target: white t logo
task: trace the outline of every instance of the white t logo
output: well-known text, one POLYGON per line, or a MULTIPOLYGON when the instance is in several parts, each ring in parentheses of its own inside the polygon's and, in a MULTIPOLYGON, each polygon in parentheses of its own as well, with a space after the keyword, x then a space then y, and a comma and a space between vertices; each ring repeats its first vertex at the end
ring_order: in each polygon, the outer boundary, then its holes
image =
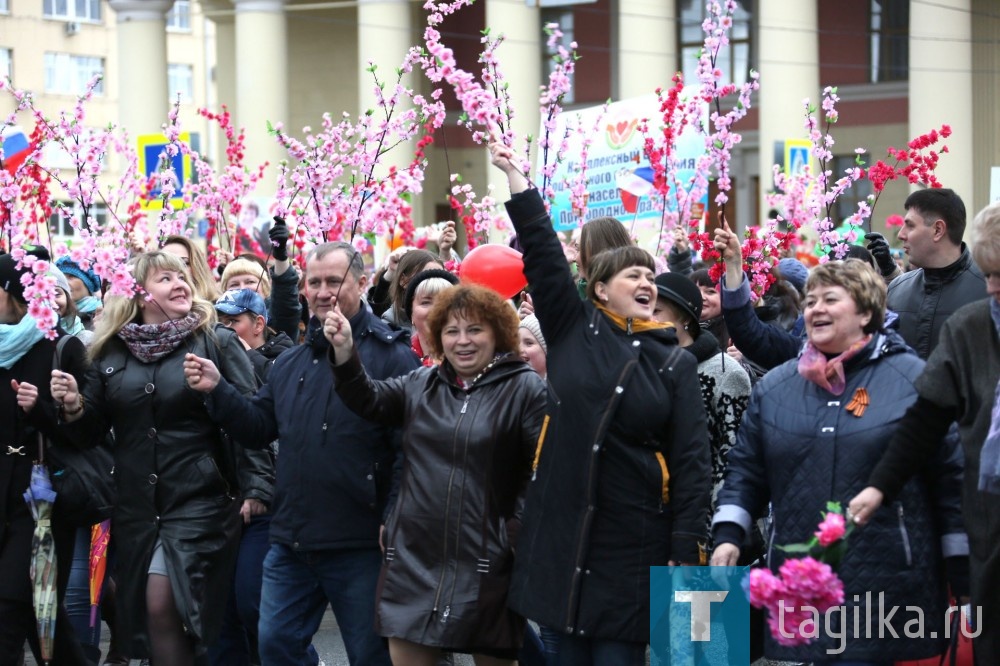
POLYGON ((691 603, 691 615, 690 640, 696 642, 707 642, 711 640, 711 603, 724 601, 728 595, 728 591, 679 591, 674 591, 674 602, 691 603))

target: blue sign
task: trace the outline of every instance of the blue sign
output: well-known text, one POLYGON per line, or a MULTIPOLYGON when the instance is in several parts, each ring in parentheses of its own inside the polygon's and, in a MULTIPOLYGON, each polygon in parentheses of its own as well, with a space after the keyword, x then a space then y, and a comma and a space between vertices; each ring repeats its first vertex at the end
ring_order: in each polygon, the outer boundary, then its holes
POLYGON ((750 663, 750 611, 748 591, 749 569, 740 567, 650 567, 650 629, 651 665, 690 664, 694 666, 725 666, 750 663))
MULTIPOLYGON (((167 137, 161 134, 137 136, 139 170, 144 175, 146 182, 150 183, 151 177, 161 171, 161 166, 173 172, 176 182, 174 194, 170 203, 175 207, 183 205, 182 195, 185 185, 193 180, 194 173, 191 157, 179 149, 171 158, 165 152, 168 142, 167 137), (161 156, 169 161, 165 166, 161 164, 161 156)), ((161 190, 157 187, 150 190, 150 199, 142 201, 143 209, 159 209, 163 207, 161 190)), ((178 138, 180 142, 186 143, 196 149, 189 133, 181 133, 178 138)))

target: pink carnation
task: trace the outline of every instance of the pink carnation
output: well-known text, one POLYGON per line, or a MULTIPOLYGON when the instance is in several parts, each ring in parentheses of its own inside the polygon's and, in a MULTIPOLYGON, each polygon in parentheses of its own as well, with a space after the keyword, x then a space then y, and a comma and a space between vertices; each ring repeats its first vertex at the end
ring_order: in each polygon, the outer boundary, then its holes
POLYGON ((776 577, 768 568, 755 568, 750 571, 750 602, 754 607, 761 608, 774 605, 784 592, 784 586, 780 578, 776 577))
POLYGON ((814 533, 821 547, 828 547, 845 536, 846 527, 844 516, 839 513, 830 512, 826 514, 825 518, 818 526, 819 530, 814 533))

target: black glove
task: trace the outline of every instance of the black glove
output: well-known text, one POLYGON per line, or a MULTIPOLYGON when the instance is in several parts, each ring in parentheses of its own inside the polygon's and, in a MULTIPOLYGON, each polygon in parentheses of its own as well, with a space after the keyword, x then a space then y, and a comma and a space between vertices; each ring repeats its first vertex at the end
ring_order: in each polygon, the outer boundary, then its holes
POLYGON ((897 265, 892 257, 889 244, 882 234, 875 232, 871 232, 864 236, 865 240, 869 241, 867 248, 876 260, 880 271, 883 276, 891 275, 896 269, 897 265))
POLYGON ((280 261, 284 261, 288 260, 287 244, 289 237, 289 232, 284 218, 277 216, 273 216, 274 223, 269 230, 268 234, 273 247, 272 253, 275 260, 280 261))

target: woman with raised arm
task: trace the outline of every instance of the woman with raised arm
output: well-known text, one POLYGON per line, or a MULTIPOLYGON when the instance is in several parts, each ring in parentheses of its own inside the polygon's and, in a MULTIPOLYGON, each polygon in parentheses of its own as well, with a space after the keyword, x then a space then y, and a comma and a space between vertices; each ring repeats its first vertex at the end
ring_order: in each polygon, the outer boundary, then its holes
POLYGON ((510 595, 512 609, 560 632, 559 663, 581 666, 604 664, 643 665, 649 638, 649 566, 703 562, 711 484, 710 451, 695 359, 679 347, 672 325, 651 319, 656 297, 653 257, 635 246, 620 247, 597 254, 587 262, 587 300, 580 300, 560 243, 539 194, 516 167, 512 151, 497 143, 490 145, 492 162, 507 175, 513 197, 506 205, 522 247, 536 314, 547 345, 547 379, 550 386, 549 421, 544 443, 536 455, 537 471, 528 491, 524 522, 510 595))
POLYGON ((427 317, 425 344, 440 363, 391 380, 375 381, 368 376, 354 347, 349 321, 337 309, 328 313, 323 330, 332 347, 337 394, 351 410, 369 420, 403 428, 403 465, 383 532, 384 561, 379 581, 375 621, 378 633, 387 638, 394 666, 435 666, 443 651, 473 654, 477 666, 513 665, 524 637, 525 619, 507 608, 507 598, 525 491, 531 472, 532 456, 542 432, 546 404, 544 383, 517 354, 517 313, 497 293, 479 286, 448 287, 438 293, 427 317))
POLYGON ((131 261, 132 274, 143 292, 132 297, 109 297, 89 352, 93 362, 82 394, 72 374, 52 372, 51 396, 62 403, 63 432, 81 446, 94 446, 111 427, 114 431, 115 476, 119 501, 112 519, 118 554, 117 595, 119 630, 131 658, 150 656, 157 665, 191 664, 218 635, 238 546, 240 522, 235 473, 229 473, 232 460, 218 425, 210 418, 201 395, 186 386, 183 365, 186 352, 217 359, 224 375, 247 395, 255 390, 251 366, 235 334, 225 328, 214 330, 214 305, 193 296, 185 264, 175 256, 161 251, 140 255, 131 261))

